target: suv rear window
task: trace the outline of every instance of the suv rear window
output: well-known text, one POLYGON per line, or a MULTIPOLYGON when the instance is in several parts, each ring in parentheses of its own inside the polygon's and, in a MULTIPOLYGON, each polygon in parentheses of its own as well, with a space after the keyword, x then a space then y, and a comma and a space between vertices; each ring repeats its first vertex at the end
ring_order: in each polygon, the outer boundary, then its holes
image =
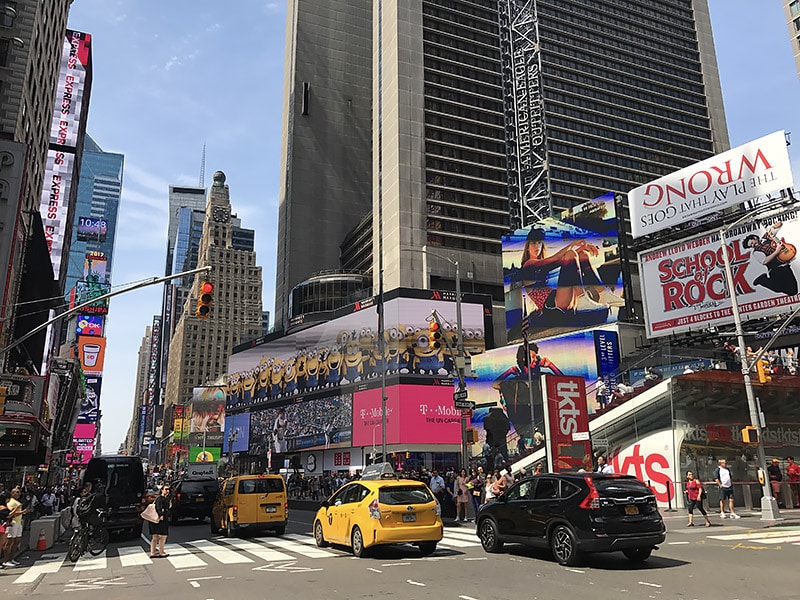
POLYGON ((263 479, 250 479, 240 480, 238 490, 239 494, 269 493, 284 492, 284 487, 283 480, 275 478, 263 479))
POLYGON ((218 489, 218 485, 216 481, 211 480, 207 481, 183 481, 180 488, 181 493, 188 494, 200 494, 214 496, 218 489))
POLYGON ((427 487, 423 486, 392 486, 379 489, 379 503, 390 505, 413 504, 422 504, 432 502, 433 498, 427 487))
POLYGON ((610 477, 608 478, 594 478, 593 482, 596 488, 601 495, 613 497, 635 495, 639 496, 652 494, 651 490, 640 481, 634 478, 628 478, 610 477))

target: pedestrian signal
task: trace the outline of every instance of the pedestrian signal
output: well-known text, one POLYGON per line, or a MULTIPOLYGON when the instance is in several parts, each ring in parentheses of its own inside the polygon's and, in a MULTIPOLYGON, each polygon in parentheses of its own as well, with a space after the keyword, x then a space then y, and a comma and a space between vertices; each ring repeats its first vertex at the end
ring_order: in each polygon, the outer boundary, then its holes
POLYGON ((769 361, 765 359, 760 359, 757 363, 756 367, 759 383, 764 384, 771 381, 771 376, 769 373, 769 361))
POLYGON ((752 426, 748 426, 742 429, 742 441, 746 444, 758 445, 758 432, 756 428, 752 426))
POLYGON ((203 281, 199 287, 197 303, 195 314, 196 317, 205 319, 209 318, 213 297, 214 285, 209 281, 203 281))
POLYGON ((431 347, 434 349, 438 349, 441 348, 441 340, 442 338, 439 323, 434 320, 429 323, 429 330, 431 347))
POLYGON ((469 444, 473 444, 478 442, 478 433, 476 429, 472 428, 467 428, 465 431, 465 442, 469 444))

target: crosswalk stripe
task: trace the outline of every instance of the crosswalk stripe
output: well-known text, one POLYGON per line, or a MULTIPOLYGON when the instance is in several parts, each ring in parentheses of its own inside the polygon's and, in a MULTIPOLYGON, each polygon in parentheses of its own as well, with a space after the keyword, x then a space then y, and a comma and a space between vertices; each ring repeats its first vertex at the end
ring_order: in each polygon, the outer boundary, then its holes
POLYGON ((98 570, 107 568, 107 560, 106 551, 103 551, 99 556, 93 557, 87 553, 78 560, 73 569, 73 571, 81 571, 98 570))
POLYGON ((132 546, 128 547, 118 547, 117 549, 122 567, 133 566, 137 566, 151 564, 153 562, 148 553, 138 546, 132 546))
POLYGON ((227 547, 216 544, 207 540, 198 540, 186 543, 201 550, 219 562, 225 564, 252 563, 253 560, 242 554, 227 547))
POLYGON ((304 544, 311 545, 316 545, 316 541, 312 536, 305 534, 284 534, 282 537, 286 539, 290 539, 304 544))
POLYGON ((39 562, 36 563, 27 569, 24 573, 14 580, 13 584, 24 584, 34 582, 40 575, 58 572, 66 557, 66 555, 56 559, 39 562))
POLYGON ((267 562, 292 560, 296 560, 294 556, 264 546, 250 541, 239 539, 226 539, 225 543, 245 551, 267 562))
POLYGON ((480 545, 478 541, 468 541, 454 538, 444 537, 439 543, 440 545, 448 547, 459 547, 457 548, 474 547, 480 545))
POLYGON ((177 544, 166 544, 165 549, 168 555, 167 560, 177 569, 204 567, 208 564, 189 550, 177 544))
POLYGON ((449 531, 445 528, 444 535, 445 538, 458 539, 468 541, 478 542, 478 537, 474 531, 470 532, 464 531, 449 531))
POLYGON ((758 538, 754 538, 750 541, 766 544, 774 544, 793 543, 800 542, 800 536, 796 535, 788 536, 783 537, 758 538))
POLYGON ((311 558, 323 558, 332 556, 336 556, 335 554, 316 547, 306 545, 292 540, 275 537, 276 538, 255 538, 260 542, 286 550, 311 558))
POLYGON ((798 531, 793 531, 752 532, 741 534, 720 535, 708 536, 709 538, 724 541, 747 540, 752 541, 762 539, 779 539, 798 536, 798 531))

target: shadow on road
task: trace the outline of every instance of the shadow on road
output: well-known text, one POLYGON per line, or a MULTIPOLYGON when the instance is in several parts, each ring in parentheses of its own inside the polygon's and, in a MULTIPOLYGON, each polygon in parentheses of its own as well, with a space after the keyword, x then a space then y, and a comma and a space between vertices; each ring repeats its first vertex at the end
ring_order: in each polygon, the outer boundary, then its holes
MULTIPOLYGON (((640 563, 635 563, 629 560, 620 552, 586 554, 577 568, 589 568, 610 571, 649 571, 680 567, 691 563, 687 561, 660 556, 656 550, 647 561, 640 563)), ((546 561, 555 564, 556 562, 549 550, 524 546, 506 545, 504 551, 508 555, 546 561)))

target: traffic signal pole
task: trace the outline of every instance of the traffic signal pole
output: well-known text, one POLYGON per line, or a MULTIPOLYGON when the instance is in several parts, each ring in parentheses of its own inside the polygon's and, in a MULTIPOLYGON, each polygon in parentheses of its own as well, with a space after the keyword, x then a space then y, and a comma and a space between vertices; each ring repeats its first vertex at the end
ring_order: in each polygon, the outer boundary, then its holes
MULTIPOLYGON (((150 279, 127 287, 123 289, 107 293, 93 298, 52 318, 16 340, 0 351, 0 356, 5 356, 5 354, 18 346, 25 341, 39 332, 45 329, 50 325, 64 318, 81 311, 84 308, 100 301, 132 291, 178 278, 203 272, 207 273, 212 270, 212 266, 205 266, 173 275, 150 279)), ((0 364, 5 364, 3 359, 0 364)))

